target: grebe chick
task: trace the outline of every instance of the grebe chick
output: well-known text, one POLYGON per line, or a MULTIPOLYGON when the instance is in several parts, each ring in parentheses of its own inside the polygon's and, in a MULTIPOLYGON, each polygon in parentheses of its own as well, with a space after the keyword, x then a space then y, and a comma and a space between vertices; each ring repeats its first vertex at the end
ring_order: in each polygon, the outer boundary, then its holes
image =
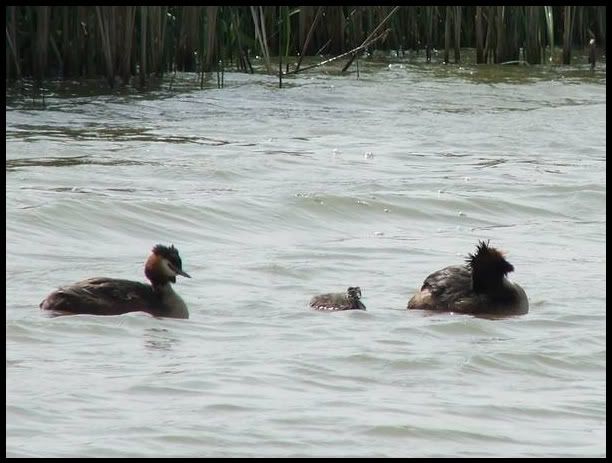
POLYGON ((309 305, 316 310, 325 311, 363 310, 366 310, 365 305, 360 301, 361 291, 359 287, 349 287, 345 293, 330 293, 314 296, 310 301, 309 305))
POLYGON ((464 266, 450 266, 430 274, 425 280, 420 290, 408 301, 407 310, 418 309, 441 311, 447 311, 477 315, 520 315, 528 313, 529 307, 528 299, 524 290, 519 285, 508 280, 505 276, 514 270, 514 266, 506 260, 501 252, 490 246, 488 242, 480 241, 474 254, 469 254, 464 266))
POLYGON ((132 312, 142 311, 158 317, 189 318, 189 314, 186 305, 179 295, 174 292, 170 283, 175 283, 177 275, 191 278, 182 268, 182 262, 177 249, 173 245, 169 247, 159 244, 154 247, 145 263, 145 274, 151 285, 127 280, 107 278, 93 278, 81 281, 69 286, 62 287, 48 295, 40 304, 40 309, 75 314, 116 315, 132 312))

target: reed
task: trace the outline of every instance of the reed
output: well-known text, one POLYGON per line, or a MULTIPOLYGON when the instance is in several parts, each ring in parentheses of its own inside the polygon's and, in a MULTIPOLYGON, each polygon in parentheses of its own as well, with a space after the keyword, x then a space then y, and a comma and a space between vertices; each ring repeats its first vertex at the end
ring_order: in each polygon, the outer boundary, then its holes
POLYGON ((8 79, 32 78, 38 80, 104 77, 110 87, 129 83, 134 77, 144 87, 151 75, 161 76, 171 71, 200 72, 203 85, 204 74, 216 70, 218 83, 222 84, 224 70, 229 67, 245 72, 254 72, 250 56, 263 56, 264 73, 275 73, 272 54, 277 55, 280 63, 279 76, 302 71, 304 57, 323 55, 321 62, 332 62, 341 56, 347 60, 343 67, 346 71, 361 52, 375 48, 396 51, 398 57, 411 49, 417 53, 424 48, 426 61, 431 62, 434 48, 444 50, 444 62, 449 62, 452 48, 455 63, 461 62, 461 47, 475 47, 477 64, 515 62, 522 59, 531 64, 570 64, 576 50, 588 50, 593 56, 606 47, 606 6, 356 6, 6 6, 5 63, 8 79), (297 64, 292 66, 292 56, 297 56, 297 64), (588 45, 593 38, 598 48, 588 45), (555 48, 563 50, 561 54, 553 54, 555 48))
POLYGON ((140 6, 140 20, 141 24, 140 31, 141 35, 140 46, 140 52, 139 75, 140 83, 141 87, 144 87, 146 83, 147 63, 147 41, 148 37, 147 33, 148 27, 148 9, 144 6, 140 6))
POLYGON ((12 74, 19 79, 21 76, 20 57, 18 53, 16 31, 17 27, 16 20, 16 6, 8 6, 7 9, 6 41, 8 50, 5 55, 6 57, 6 66, 7 76, 12 74), (14 62, 14 68, 10 65, 14 62))
MULTIPOLYGON (((303 40, 301 40, 303 44, 300 51, 298 60, 296 64, 296 72, 298 71, 301 65, 303 59, 307 51, 310 43, 313 36, 313 33, 321 17, 325 7, 318 6, 315 15, 310 24, 307 34, 303 40)), ((303 32, 306 28, 306 22, 304 21, 299 22, 300 28, 300 32, 303 32)), ((302 7, 305 8, 310 8, 308 7, 302 7)))
POLYGON ((460 49, 461 37, 462 15, 462 6, 454 6, 454 22, 455 26, 454 47, 454 57, 455 63, 460 63, 460 49))
MULTIPOLYGON (((166 41, 165 37, 167 25, 167 18, 168 7, 158 6, 150 8, 148 15, 149 20, 150 40, 151 40, 149 61, 151 69, 159 77, 163 76, 165 69, 164 62, 164 58, 166 50, 165 45, 166 41)), ((128 44, 132 33, 128 25, 125 39, 128 44)), ((129 18, 129 12, 135 7, 125 7, 129 9, 127 15, 129 18)))
POLYGON ((426 6, 425 9, 425 27, 426 31, 425 35, 426 39, 426 61, 431 63, 431 53, 433 46, 434 17, 435 11, 437 7, 431 6, 426 6))
MULTIPOLYGON (((374 29, 356 50, 360 50, 365 47, 374 42, 373 39, 379 33, 382 28, 388 21, 398 10, 401 7, 394 7, 385 17, 374 29)), ((343 67, 342 72, 345 72, 351 64, 357 55, 357 51, 351 53, 351 57, 346 65, 343 67)), ((382 35, 377 36, 382 38, 382 35)))
POLYGON ((476 49, 476 63, 481 64, 485 62, 483 49, 484 45, 483 24, 483 17, 482 6, 477 6, 475 14, 475 21, 476 49))
POLYGON ((45 76, 47 68, 47 62, 49 46, 48 47, 49 35, 49 18, 50 10, 48 6, 35 6, 36 26, 33 31, 34 45, 32 49, 34 74, 38 80, 42 80, 45 76))
POLYGON ((251 6, 250 8, 253 18, 253 23, 254 31, 256 39, 259 44, 261 52, 263 54, 267 72, 271 74, 271 64, 265 25, 264 12, 262 7, 251 6))
MULTIPOLYGON (((241 29, 241 21, 243 21, 240 11, 232 8, 230 11, 230 20, 231 24, 230 31, 232 36, 235 36, 238 56, 239 57, 238 64, 238 69, 247 72, 254 73, 254 71, 249 56, 248 49, 242 40, 243 33, 241 29)), ((247 42, 252 42, 252 39, 247 38, 247 42)))
POLYGON ((554 27, 552 7, 550 6, 544 6, 546 24, 546 28, 548 37, 548 46, 550 51, 549 58, 549 62, 553 62, 554 35, 554 27))
POLYGON ((539 64, 542 62, 543 48, 543 40, 541 24, 541 19, 543 16, 543 8, 540 6, 527 6, 525 12, 525 19, 524 23, 525 27, 525 36, 524 57, 525 61, 531 64, 539 64))
POLYGON ((278 23, 279 27, 278 48, 278 61, 279 65, 278 70, 279 84, 279 88, 282 88, 282 73, 283 75, 282 66, 282 41, 283 35, 280 30, 283 24, 282 13, 283 7, 278 7, 278 23))
POLYGON ((206 6, 206 29, 207 33, 206 48, 202 50, 201 59, 203 60, 204 64, 203 68, 204 72, 210 72, 212 69, 212 65, 219 59, 217 52, 218 48, 217 37, 217 31, 218 7, 216 6, 206 6))
POLYGON ((450 44, 451 38, 451 22, 452 16, 451 12, 452 6, 446 6, 445 25, 445 31, 444 38, 445 36, 444 59, 444 63, 449 63, 450 44))
POLYGON ((574 18, 575 6, 565 6, 563 14, 564 18, 563 25, 564 23, 563 34, 563 56, 562 60, 563 64, 571 64, 571 55, 572 33, 574 18))

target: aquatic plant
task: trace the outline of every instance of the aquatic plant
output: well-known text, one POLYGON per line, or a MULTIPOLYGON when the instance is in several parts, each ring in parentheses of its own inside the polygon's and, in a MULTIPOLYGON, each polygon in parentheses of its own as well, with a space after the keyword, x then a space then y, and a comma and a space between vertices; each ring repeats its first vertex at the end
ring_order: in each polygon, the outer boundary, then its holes
POLYGON ((476 49, 476 64, 514 62, 571 64, 572 49, 585 49, 596 39, 590 50, 595 60, 594 46, 606 49, 606 6, 486 6, 110 6, 6 6, 6 66, 8 79, 32 78, 36 80, 104 77, 110 86, 129 83, 136 77, 140 86, 145 86, 150 76, 179 71, 200 73, 202 86, 207 74, 216 71, 218 85, 223 86, 223 71, 228 68, 253 73, 253 57, 262 57, 263 71, 272 74, 278 72, 280 85, 284 74, 304 71, 303 60, 305 56, 316 56, 326 63, 346 56, 345 72, 366 50, 396 50, 397 56, 425 50, 426 61, 431 61, 433 49, 444 50, 444 62, 449 62, 452 48, 455 63, 461 62, 461 48, 472 47, 476 49), (278 70, 272 69, 273 52, 278 56, 278 70), (555 61, 554 47, 563 47, 560 57, 555 61))

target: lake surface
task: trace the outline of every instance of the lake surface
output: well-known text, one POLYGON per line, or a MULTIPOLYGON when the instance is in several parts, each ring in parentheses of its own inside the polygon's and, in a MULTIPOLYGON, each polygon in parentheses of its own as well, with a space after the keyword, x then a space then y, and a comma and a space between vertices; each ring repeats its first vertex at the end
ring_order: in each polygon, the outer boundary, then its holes
POLYGON ((152 92, 122 91, 108 96, 79 85, 47 90, 45 105, 10 92, 6 109, 6 318, 6 455, 39 457, 320 456, 594 457, 606 455, 606 248, 606 98, 605 63, 592 75, 586 67, 447 66, 398 61, 390 64, 360 64, 360 77, 319 69, 285 79, 282 90, 273 76, 225 73, 225 88, 217 89, 213 78, 202 91, 195 75, 179 75, 152 92), (156 243, 175 244, 192 279, 180 279, 174 287, 190 307, 190 320, 156 319, 141 313, 112 317, 79 316, 49 317, 38 309, 39 302, 56 287, 96 275, 144 281, 143 262, 156 243), (408 299, 431 271, 462 262, 482 238, 503 249, 516 270, 509 277, 522 285, 531 300, 529 314, 498 320, 405 310, 408 299), (312 295, 360 286, 367 312, 318 313, 306 307, 312 295))

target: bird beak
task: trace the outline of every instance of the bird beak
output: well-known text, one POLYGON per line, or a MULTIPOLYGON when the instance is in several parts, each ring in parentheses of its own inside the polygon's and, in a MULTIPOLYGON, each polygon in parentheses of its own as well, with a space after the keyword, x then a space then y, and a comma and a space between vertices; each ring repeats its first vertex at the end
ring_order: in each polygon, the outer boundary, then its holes
POLYGON ((188 278, 190 278, 192 277, 181 269, 178 269, 177 272, 177 274, 188 278))

